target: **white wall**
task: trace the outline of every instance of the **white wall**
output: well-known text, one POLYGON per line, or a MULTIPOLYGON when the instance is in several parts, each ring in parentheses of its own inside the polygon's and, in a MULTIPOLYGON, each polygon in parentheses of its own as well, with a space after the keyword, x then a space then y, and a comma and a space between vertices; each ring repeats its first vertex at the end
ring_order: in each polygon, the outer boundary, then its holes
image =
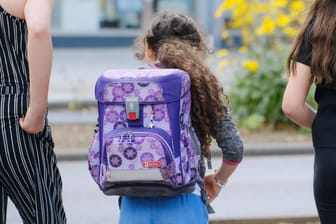
POLYGON ((61 27, 62 31, 76 31, 85 32, 89 31, 90 32, 99 30, 99 6, 97 0, 58 0, 62 1, 61 8, 61 27))

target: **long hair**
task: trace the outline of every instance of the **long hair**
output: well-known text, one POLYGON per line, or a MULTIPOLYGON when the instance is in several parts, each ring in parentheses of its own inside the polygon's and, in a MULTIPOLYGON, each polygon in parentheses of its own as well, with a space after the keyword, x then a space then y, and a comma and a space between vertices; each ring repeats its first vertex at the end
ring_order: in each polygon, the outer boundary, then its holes
POLYGON ((163 67, 170 68, 177 68, 185 71, 190 75, 191 81, 191 96, 192 100, 191 115, 192 123, 194 127, 201 144, 202 156, 207 156, 209 152, 212 137, 217 138, 217 129, 221 124, 223 113, 227 112, 225 96, 223 89, 216 77, 205 63, 205 57, 208 50, 203 37, 192 19, 181 14, 164 12, 155 16, 151 25, 147 32, 143 37, 139 37, 136 42, 136 46, 139 51, 136 55, 139 59, 145 58, 144 49, 146 46, 153 52, 154 56, 160 63, 163 67))
POLYGON ((292 49, 287 60, 287 70, 288 74, 295 71, 296 67, 294 62, 296 61, 304 40, 311 39, 312 51, 310 64, 311 72, 315 79, 317 84, 328 86, 332 86, 336 84, 336 19, 335 15, 336 11, 336 0, 315 0, 309 10, 306 19, 302 26, 296 39, 293 44, 292 49), (307 34, 312 36, 307 38, 307 34))

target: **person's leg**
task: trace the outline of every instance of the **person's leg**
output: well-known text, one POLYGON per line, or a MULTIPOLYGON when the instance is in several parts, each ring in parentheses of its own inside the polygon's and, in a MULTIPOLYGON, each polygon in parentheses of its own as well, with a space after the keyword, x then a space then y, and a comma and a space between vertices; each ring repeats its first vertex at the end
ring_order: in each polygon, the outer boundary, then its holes
POLYGON ((8 200, 8 196, 4 189, 2 185, 0 183, 0 224, 4 224, 6 223, 7 207, 8 200))
POLYGON ((55 155, 53 151, 53 142, 51 136, 51 129, 47 126, 42 132, 35 135, 26 134, 19 126, 17 122, 12 123, 6 128, 2 128, 2 137, 0 143, 4 149, 0 151, 1 165, 1 179, 9 196, 13 202, 25 224, 61 224, 66 223, 65 213, 63 207, 61 192, 62 188, 61 178, 57 167, 55 155))
POLYGON ((191 193, 179 196, 173 197, 144 198, 128 197, 124 197, 122 198, 119 224, 154 224, 158 223, 163 224, 183 224, 187 223, 200 224, 208 224, 208 215, 206 207, 200 196, 191 193))
POLYGON ((316 148, 315 151, 314 176, 314 192, 315 200, 318 212, 320 218, 321 224, 332 224, 336 223, 336 161, 336 148, 316 148))
POLYGON ((119 224, 151 224, 152 222, 152 207, 154 203, 153 199, 149 198, 127 197, 122 197, 121 201, 120 210, 119 224))
POLYGON ((63 205, 62 194, 62 183, 60 174, 57 166, 57 162, 55 154, 53 150, 54 146, 54 143, 52 139, 51 130, 50 126, 46 126, 46 127, 42 132, 28 140, 28 145, 33 146, 35 154, 34 157, 36 161, 34 168, 35 170, 35 175, 33 181, 35 188, 35 217, 36 221, 33 223, 39 223, 44 224, 49 223, 62 224, 66 223, 66 218, 64 209, 63 205))
POLYGON ((199 195, 191 193, 190 194, 186 194, 176 197, 172 198, 168 197, 164 198, 160 198, 156 200, 154 216, 154 220, 160 220, 160 224, 183 224, 187 223, 200 224, 208 224, 208 214, 206 206, 199 195))

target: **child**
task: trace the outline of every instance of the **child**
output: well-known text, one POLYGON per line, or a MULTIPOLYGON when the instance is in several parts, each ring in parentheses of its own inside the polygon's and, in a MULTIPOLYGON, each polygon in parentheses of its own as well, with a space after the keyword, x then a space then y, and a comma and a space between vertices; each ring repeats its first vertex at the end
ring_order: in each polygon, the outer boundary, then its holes
POLYGON ((141 223, 158 223, 162 224, 167 223, 184 223, 203 224, 208 223, 207 200, 211 202, 217 197, 222 187, 223 187, 242 159, 243 153, 243 144, 236 128, 229 115, 222 87, 205 62, 207 50, 204 39, 192 19, 180 14, 170 13, 164 12, 157 15, 153 20, 151 25, 144 37, 139 37, 136 42, 136 46, 139 51, 136 55, 140 59, 146 59, 149 63, 154 64, 159 68, 177 68, 185 71, 190 75, 191 79, 192 111, 192 122, 201 143, 202 156, 205 158, 209 155, 210 145, 212 138, 216 139, 218 146, 222 149, 223 157, 222 163, 215 173, 205 177, 205 186, 208 196, 203 201, 201 196, 205 195, 204 186, 198 185, 193 193, 172 197, 143 198, 135 197, 122 197, 120 219, 120 224, 141 223))

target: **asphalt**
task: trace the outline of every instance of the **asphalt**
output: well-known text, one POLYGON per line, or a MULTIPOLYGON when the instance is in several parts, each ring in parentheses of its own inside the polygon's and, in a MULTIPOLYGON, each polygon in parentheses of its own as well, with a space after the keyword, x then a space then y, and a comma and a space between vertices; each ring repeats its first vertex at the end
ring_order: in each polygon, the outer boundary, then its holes
MULTIPOLYGON (((316 224, 316 222, 312 222, 312 217, 316 217, 316 209, 314 204, 312 188, 313 176, 312 177, 313 161, 313 155, 291 155, 289 156, 266 156, 246 157, 212 204, 215 211, 214 214, 209 215, 210 224, 231 224, 316 224)), ((118 223, 119 214, 119 210, 116 196, 106 196, 100 191, 87 170, 87 161, 63 161, 58 163, 63 183, 63 200, 69 224, 104 224, 109 223, 114 224, 118 223)), ((13 224, 17 224, 21 223, 16 210, 11 203, 8 209, 8 219, 7 223, 13 224)), ((221 162, 220 158, 214 158, 213 164, 217 168, 221 162)), ((176 223, 173 217, 166 217, 171 221, 168 223, 176 223)), ((211 173, 215 171, 207 169, 207 173, 211 173)), ((139 223, 141 223, 141 217, 139 217, 139 223)))

